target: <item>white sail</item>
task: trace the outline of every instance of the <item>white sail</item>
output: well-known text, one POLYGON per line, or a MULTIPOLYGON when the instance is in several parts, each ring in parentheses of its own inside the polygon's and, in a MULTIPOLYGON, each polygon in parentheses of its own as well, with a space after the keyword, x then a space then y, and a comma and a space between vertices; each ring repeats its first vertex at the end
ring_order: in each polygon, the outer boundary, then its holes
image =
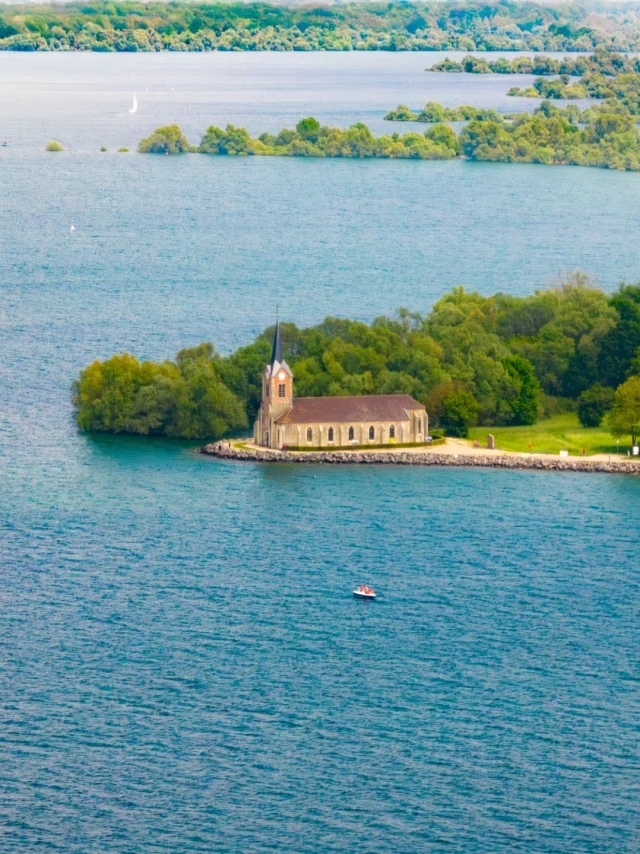
POLYGON ((136 99, 136 94, 134 93, 133 97, 133 101, 132 108, 128 111, 132 114, 136 112, 138 107, 137 98, 136 99))

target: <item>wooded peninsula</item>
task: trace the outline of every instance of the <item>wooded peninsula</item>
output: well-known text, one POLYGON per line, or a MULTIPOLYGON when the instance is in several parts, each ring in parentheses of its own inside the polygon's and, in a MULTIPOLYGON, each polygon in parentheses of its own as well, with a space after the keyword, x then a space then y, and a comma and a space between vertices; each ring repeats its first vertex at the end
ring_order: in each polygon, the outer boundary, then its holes
MULTIPOLYGON (((507 95, 546 98, 534 112, 500 114, 468 105, 451 108, 429 101, 419 112, 402 105, 386 114, 385 119, 393 121, 432 123, 437 122, 470 121, 457 138, 459 154, 474 160, 525 162, 595 166, 635 171, 640 170, 638 120, 640 113, 640 74, 637 70, 638 60, 600 53, 586 59, 551 60, 541 56, 539 66, 546 73, 554 73, 556 68, 564 68, 564 72, 554 80, 541 76, 527 89, 512 87, 507 95), (548 99, 571 99, 590 98, 601 102, 583 109, 571 104, 559 109, 548 99), (584 72, 578 82, 571 82, 571 75, 584 72)), ((521 67, 520 58, 509 64, 502 60, 491 64, 482 59, 468 58, 456 69, 448 59, 431 70, 476 73, 514 73, 521 67)), ((528 68, 538 61, 527 58, 528 68)))
MULTIPOLYGON (((622 285, 610 296, 581 274, 575 274, 526 298, 499 293, 489 298, 456 286, 423 315, 402 308, 395 317, 378 317, 370 324, 329 317, 316 326, 300 330, 294 323, 281 323, 284 356, 294 372, 297 397, 408 393, 426 405, 431 425, 453 436, 465 436, 474 425, 534 425, 539 419, 577 412, 582 425, 592 428, 604 423, 612 435, 637 437, 640 426, 640 284, 622 285)), ((84 431, 168 436, 195 439, 214 439, 249 428, 260 406, 262 369, 269 358, 274 331, 271 326, 253 343, 223 357, 208 343, 182 350, 172 362, 141 362, 127 353, 88 365, 74 384, 73 395, 78 427, 84 431)))
POLYGON ((0 49, 20 51, 123 51, 130 52, 179 51, 312 51, 387 50, 441 51, 445 50, 592 51, 599 46, 622 51, 640 51, 640 9, 635 3, 571 4, 435 2, 410 4, 354 3, 326 5, 269 5, 265 3, 179 3, 101 2, 89 6, 78 3, 47 5, 32 3, 0 6, 0 49))

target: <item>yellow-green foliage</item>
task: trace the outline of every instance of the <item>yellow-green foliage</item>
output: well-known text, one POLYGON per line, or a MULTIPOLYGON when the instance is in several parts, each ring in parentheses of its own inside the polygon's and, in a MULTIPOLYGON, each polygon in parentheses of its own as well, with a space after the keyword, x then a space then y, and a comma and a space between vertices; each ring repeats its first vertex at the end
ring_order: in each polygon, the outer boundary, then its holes
POLYGON ((263 134, 257 139, 251 138, 246 129, 228 125, 225 130, 212 126, 205 133, 198 148, 192 148, 177 125, 158 129, 140 143, 138 150, 144 153, 163 153, 170 154, 196 150, 204 154, 244 156, 249 155, 271 156, 275 155, 317 157, 447 159, 457 156, 458 146, 457 137, 452 129, 444 125, 436 125, 423 133, 410 133, 403 136, 396 134, 375 138, 366 125, 358 123, 347 129, 323 127, 312 117, 300 121, 295 130, 283 130, 277 135, 263 134))
POLYGON ((49 152, 58 152, 64 150, 63 146, 58 141, 54 140, 50 140, 45 146, 45 150, 49 152))
POLYGON ((237 430, 248 426, 242 403, 222 382, 216 370, 213 350, 205 348, 199 352, 185 350, 177 362, 160 363, 140 362, 129 354, 115 355, 104 362, 96 361, 82 372, 73 389, 73 398, 77 411, 77 423, 81 430, 115 433, 155 434, 186 438, 218 438, 231 430, 237 430))
POLYGON ((193 147, 177 125, 175 124, 156 129, 151 135, 140 142, 138 148, 138 152, 145 153, 178 154, 193 151, 193 147))

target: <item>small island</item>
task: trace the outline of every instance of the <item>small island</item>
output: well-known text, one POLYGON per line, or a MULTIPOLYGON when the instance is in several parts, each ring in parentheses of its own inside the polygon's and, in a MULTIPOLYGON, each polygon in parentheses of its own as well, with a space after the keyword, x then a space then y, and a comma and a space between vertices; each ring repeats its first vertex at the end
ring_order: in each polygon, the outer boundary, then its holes
POLYGON ((640 285, 624 285, 609 296, 581 274, 577 274, 527 298, 497 294, 488 298, 460 287, 440 299, 427 316, 401 309, 396 317, 378 317, 370 324, 328 317, 320 325, 302 330, 290 322, 269 328, 254 342, 223 357, 208 343, 182 350, 172 362, 141 362, 127 353, 87 366, 73 386, 77 425, 82 431, 164 436, 216 442, 227 436, 246 435, 253 424, 253 439, 216 445, 215 453, 280 453, 286 444, 290 453, 363 451, 414 454, 425 447, 427 435, 436 440, 446 436, 448 451, 439 440, 428 446, 439 453, 467 453, 451 443, 483 442, 491 432, 504 452, 556 455, 564 449, 573 454, 601 457, 631 451, 640 434, 640 285))
MULTIPOLYGON (((481 110, 468 105, 452 108, 430 101, 419 111, 413 111, 403 104, 385 115, 388 121, 426 123, 464 121, 470 122, 458 135, 458 152, 471 160, 593 166, 632 171, 640 170, 640 137, 637 122, 640 117, 640 73, 633 71, 608 76, 600 71, 588 72, 579 82, 572 83, 568 74, 549 80, 541 76, 527 89, 513 87, 506 93, 511 96, 546 98, 533 113, 510 113, 501 115, 491 110, 481 110), (574 104, 559 109, 551 105, 551 99, 572 99, 590 98, 601 102, 582 110, 574 104)), ((484 64, 482 74, 491 70, 484 60, 478 60, 484 64)))
POLYGON ((500 74, 530 74, 538 76, 563 75, 582 77, 589 74, 597 73, 613 77, 625 73, 640 73, 640 56, 629 56, 600 47, 592 54, 557 59, 543 54, 534 56, 519 56, 510 60, 503 57, 493 60, 487 60, 480 56, 470 55, 458 61, 449 57, 425 69, 431 72, 485 74, 493 73, 500 74))

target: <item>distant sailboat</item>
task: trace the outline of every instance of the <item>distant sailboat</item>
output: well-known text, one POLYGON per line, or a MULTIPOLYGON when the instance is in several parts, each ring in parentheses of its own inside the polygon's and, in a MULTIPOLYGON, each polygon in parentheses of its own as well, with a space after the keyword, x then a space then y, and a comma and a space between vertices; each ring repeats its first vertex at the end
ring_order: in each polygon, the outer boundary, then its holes
POLYGON ((132 114, 136 113, 138 106, 136 95, 134 92, 133 99, 133 101, 132 108, 128 111, 132 114))

